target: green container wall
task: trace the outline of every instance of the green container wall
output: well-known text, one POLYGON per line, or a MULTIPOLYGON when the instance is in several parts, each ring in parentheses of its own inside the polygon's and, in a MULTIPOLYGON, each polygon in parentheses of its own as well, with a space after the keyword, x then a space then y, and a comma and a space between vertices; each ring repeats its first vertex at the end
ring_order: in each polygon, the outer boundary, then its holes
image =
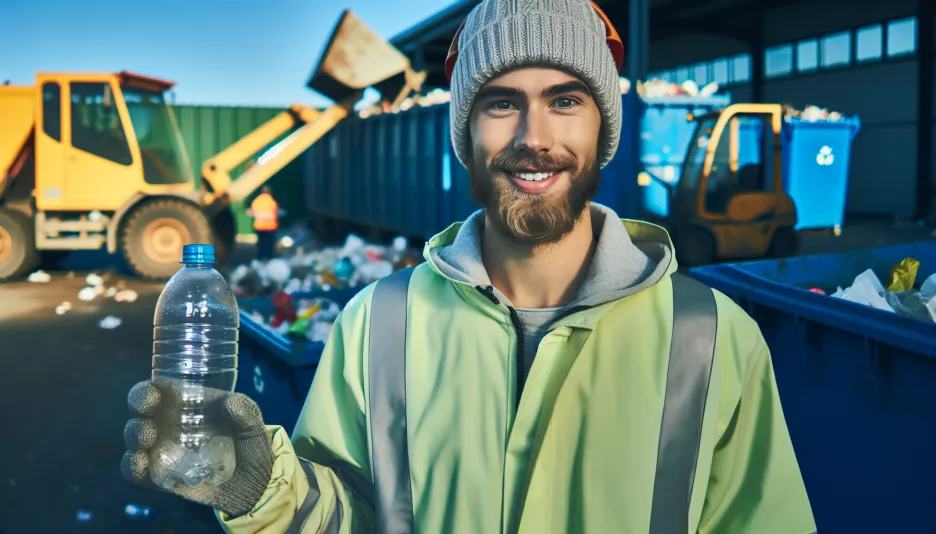
MULTIPOLYGON (((200 171, 203 163, 284 110, 286 108, 176 105, 174 109, 196 180, 200 183, 200 171)), ((279 204, 287 213, 282 222, 285 226, 304 216, 306 209, 304 187, 300 157, 288 164, 268 181, 279 204)), ((252 220, 246 214, 247 203, 238 202, 231 207, 235 215, 237 234, 253 235, 252 220)), ((231 172, 232 179, 237 179, 244 169, 242 164, 231 172)))

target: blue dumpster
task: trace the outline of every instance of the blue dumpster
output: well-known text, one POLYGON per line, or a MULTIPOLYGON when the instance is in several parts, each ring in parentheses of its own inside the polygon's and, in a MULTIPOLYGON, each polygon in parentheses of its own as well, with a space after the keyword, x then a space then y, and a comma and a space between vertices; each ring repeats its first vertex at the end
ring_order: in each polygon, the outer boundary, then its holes
MULTIPOLYGON (((704 97, 683 95, 660 97, 642 97, 643 115, 641 129, 641 151, 640 160, 644 170, 658 179, 675 186, 678 181, 684 159, 697 124, 689 120, 689 115, 700 116, 726 107, 732 102, 729 94, 704 97)), ((642 209, 657 217, 666 217, 669 213, 669 194, 666 186, 656 180, 651 180, 648 185, 642 185, 642 209)))
MULTIPOLYGON (((266 316, 273 312, 270 298, 244 299, 239 303, 240 313, 240 333, 238 365, 238 376, 234 390, 248 395, 257 403, 261 410, 266 424, 282 426, 291 434, 307 395, 318 363, 324 348, 324 343, 285 337, 270 330, 251 317, 251 312, 256 311, 266 316)), ((333 300, 342 308, 361 288, 350 288, 293 295, 297 299, 325 297, 333 300)))
MULTIPOLYGON (((797 208, 798 220, 796 229, 826 229, 841 226, 844 220, 852 142, 860 129, 859 117, 847 117, 837 121, 809 121, 793 117, 784 120, 781 134, 783 150, 783 180, 784 190, 794 201, 797 208)), ((759 120, 742 120, 739 144, 739 168, 746 163, 760 163, 760 143, 762 125, 759 120)))
POLYGON ((820 532, 835 533, 932 532, 936 521, 936 512, 932 505, 936 475, 936 386, 936 324, 807 291, 814 286, 833 293, 837 286, 847 287, 859 273, 871 268, 885 284, 891 267, 908 256, 920 260, 917 285, 936 271, 936 242, 929 241, 842 253, 709 266, 690 271, 692 276, 731 297, 757 321, 771 351, 783 408, 820 532))

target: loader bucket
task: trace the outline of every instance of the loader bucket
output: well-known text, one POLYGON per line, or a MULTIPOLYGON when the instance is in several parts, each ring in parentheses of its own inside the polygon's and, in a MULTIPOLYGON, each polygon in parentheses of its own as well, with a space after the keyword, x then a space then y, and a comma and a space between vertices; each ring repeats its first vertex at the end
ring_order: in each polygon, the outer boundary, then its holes
POLYGON ((399 93, 413 81, 409 60, 390 43, 375 33, 349 10, 345 10, 340 18, 329 39, 317 66, 306 86, 338 103, 368 88, 383 83, 381 94, 383 98, 392 101, 397 99, 399 93))

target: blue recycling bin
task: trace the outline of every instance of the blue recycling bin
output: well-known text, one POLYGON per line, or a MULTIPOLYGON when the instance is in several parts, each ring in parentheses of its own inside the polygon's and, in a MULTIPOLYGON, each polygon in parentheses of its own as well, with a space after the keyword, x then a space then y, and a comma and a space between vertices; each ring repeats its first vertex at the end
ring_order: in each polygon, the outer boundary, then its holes
MULTIPOLYGON (((836 121, 810 121, 794 117, 784 120, 781 131, 783 182, 784 191, 793 199, 797 209, 798 219, 796 229, 827 229, 841 226, 844 221, 852 143, 860 128, 860 120, 856 115, 836 121)), ((759 163, 762 122, 756 120, 741 121, 739 145, 739 168, 748 163, 759 163)))
MULTIPOLYGON (((267 317, 274 312, 270 297, 240 300, 240 331, 238 361, 238 375, 234 390, 252 398, 260 408, 266 424, 283 426, 288 433, 292 433, 310 388, 315 371, 325 345, 321 342, 312 342, 305 339, 293 339, 274 332, 258 322, 252 316, 253 310, 267 317)), ((293 295, 295 299, 316 298, 322 297, 334 300, 342 309, 362 287, 318 291, 293 295)))
MULTIPOLYGON (((644 170, 662 181, 675 186, 678 181, 684 159, 697 124, 687 119, 689 114, 699 116, 728 106, 732 102, 729 94, 703 97, 683 95, 675 96, 641 98, 643 109, 640 146, 641 150, 640 160, 644 170)), ((651 214, 660 217, 666 217, 669 213, 669 194, 666 186, 656 180, 651 180, 649 184, 641 186, 642 209, 651 214)))
POLYGON ((820 533, 932 533, 936 518, 932 504, 933 484, 936 479, 936 457, 933 453, 936 431, 936 323, 909 317, 809 291, 815 286, 829 293, 850 285, 856 276, 871 268, 886 285, 891 267, 909 256, 920 260, 917 285, 936 272, 936 241, 921 242, 846 252, 702 267, 690 271, 690 275, 729 296, 756 321, 769 348, 786 421, 820 533))

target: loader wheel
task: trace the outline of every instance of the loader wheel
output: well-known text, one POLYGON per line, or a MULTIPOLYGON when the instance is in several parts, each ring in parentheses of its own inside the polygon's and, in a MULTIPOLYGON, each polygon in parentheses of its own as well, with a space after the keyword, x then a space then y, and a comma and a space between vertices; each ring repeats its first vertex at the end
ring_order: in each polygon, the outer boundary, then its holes
POLYGON ((676 242, 675 244, 677 259, 681 266, 694 267, 710 264, 715 259, 716 251, 715 241, 709 232, 697 226, 688 226, 679 229, 676 233, 676 242))
POLYGON ((157 200, 145 204, 133 212, 123 226, 121 236, 121 248, 125 259, 132 270, 141 278, 152 281, 165 281, 181 268, 182 247, 187 244, 213 242, 213 235, 208 219, 200 209, 183 201, 169 200, 157 200))
POLYGON ((29 272, 38 262, 38 255, 35 245, 35 233, 32 223, 28 217, 16 211, 0 209, 0 281, 6 281, 20 278, 29 272))

